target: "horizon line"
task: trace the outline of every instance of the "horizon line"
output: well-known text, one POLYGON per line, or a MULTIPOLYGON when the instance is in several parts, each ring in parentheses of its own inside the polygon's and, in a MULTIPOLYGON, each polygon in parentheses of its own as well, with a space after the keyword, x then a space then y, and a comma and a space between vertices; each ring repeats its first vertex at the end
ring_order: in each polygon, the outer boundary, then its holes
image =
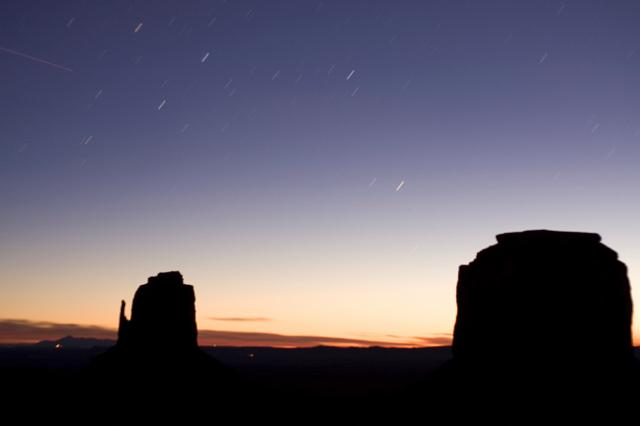
MULTIPOLYGON (((202 347, 213 346, 254 347, 280 347, 284 348, 328 346, 335 347, 392 347, 403 348, 445 346, 450 345, 452 340, 452 333, 435 333, 425 336, 410 336, 394 337, 386 335, 380 338, 374 338, 368 339, 317 335, 293 334, 295 335, 267 332, 259 332, 203 329, 198 331, 198 345, 202 347)), ((33 344, 48 340, 56 341, 66 337, 74 337, 80 339, 107 339, 117 341, 117 330, 109 327, 71 323, 61 323, 20 319, 0 319, 0 345, 8 345, 33 344)))

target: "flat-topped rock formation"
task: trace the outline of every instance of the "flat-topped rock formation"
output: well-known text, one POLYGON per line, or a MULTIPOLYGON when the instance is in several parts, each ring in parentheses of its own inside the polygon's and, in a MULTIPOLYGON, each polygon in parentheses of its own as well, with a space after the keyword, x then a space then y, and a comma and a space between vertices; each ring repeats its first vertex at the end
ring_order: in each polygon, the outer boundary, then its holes
POLYGON ((481 250, 469 264, 460 266, 457 287, 457 311, 452 348, 452 359, 397 397, 397 412, 406 412, 409 420, 422 411, 425 403, 433 406, 428 415, 435 423, 474 424, 624 424, 636 416, 635 405, 640 393, 636 388, 640 378, 632 347, 632 301, 626 267, 614 251, 602 244, 599 234, 534 230, 497 235, 497 244, 481 250))
POLYGON ((103 370, 130 370, 138 374, 157 371, 161 367, 163 374, 192 370, 200 373, 220 368, 217 362, 200 350, 197 341, 197 326, 195 316, 195 298, 193 286, 184 284, 182 275, 176 271, 160 273, 148 279, 147 283, 139 286, 134 296, 130 320, 126 316, 125 311, 126 303, 122 301, 120 311, 120 320, 117 345, 95 360, 94 367, 103 370))
POLYGON ((202 415, 202 407, 207 407, 212 401, 232 408, 237 401, 238 389, 244 386, 237 375, 198 348, 194 288, 185 284, 179 271, 161 273, 148 279, 147 283, 140 285, 135 294, 132 305, 131 318, 127 319, 125 312, 125 302, 121 302, 118 338, 116 345, 94 359, 89 370, 87 389, 90 389, 92 410, 99 411, 101 403, 108 405, 117 423, 124 422, 159 424, 167 422, 182 423, 192 421, 202 415))
POLYGON ((422 388, 408 397, 410 401, 431 400, 442 409, 437 421, 471 423, 517 423, 521 421, 541 423, 594 422, 610 423, 630 418, 638 392, 634 389, 639 377, 633 354, 631 329, 632 302, 626 268, 615 252, 603 244, 598 234, 536 230, 497 235, 497 244, 480 251, 471 263, 460 266, 457 287, 457 311, 452 348, 452 359, 431 376, 422 388))
POLYGON ((592 374, 630 365, 633 358, 631 329, 632 303, 626 266, 618 260, 616 252, 602 244, 598 234, 537 230, 497 235, 498 244, 480 251, 471 263, 460 267, 457 288, 458 312, 454 331, 453 356, 457 364, 492 366, 495 374, 498 368, 512 371, 519 366, 536 376, 547 371, 553 374, 579 374, 586 367, 592 374))
POLYGON ((141 348, 161 346, 172 352, 197 348, 197 327, 195 317, 195 298, 193 286, 184 284, 182 275, 177 271, 161 273, 154 277, 149 278, 147 283, 140 286, 134 296, 130 321, 125 317, 125 301, 121 302, 120 323, 118 337, 118 345, 141 348))

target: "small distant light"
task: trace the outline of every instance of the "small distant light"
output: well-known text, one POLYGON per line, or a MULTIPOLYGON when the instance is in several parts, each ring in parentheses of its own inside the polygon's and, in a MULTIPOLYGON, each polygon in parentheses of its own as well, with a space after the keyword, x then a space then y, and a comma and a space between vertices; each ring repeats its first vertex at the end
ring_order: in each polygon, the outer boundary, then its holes
POLYGON ((61 349, 62 347, 63 346, 59 343, 58 342, 55 346, 56 349, 61 349))
POLYGON ((254 358, 255 356, 255 354, 254 353, 250 353, 249 356, 249 358, 254 358))

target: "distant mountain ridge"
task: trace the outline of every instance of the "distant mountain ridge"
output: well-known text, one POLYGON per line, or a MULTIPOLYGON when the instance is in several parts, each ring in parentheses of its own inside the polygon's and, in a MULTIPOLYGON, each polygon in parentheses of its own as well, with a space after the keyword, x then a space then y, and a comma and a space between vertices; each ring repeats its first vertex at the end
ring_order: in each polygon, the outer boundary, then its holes
POLYGON ((31 345, 35 347, 46 348, 60 348, 83 349, 90 349, 96 347, 109 347, 115 345, 116 341, 112 339, 103 339, 66 336, 57 340, 43 340, 31 345))

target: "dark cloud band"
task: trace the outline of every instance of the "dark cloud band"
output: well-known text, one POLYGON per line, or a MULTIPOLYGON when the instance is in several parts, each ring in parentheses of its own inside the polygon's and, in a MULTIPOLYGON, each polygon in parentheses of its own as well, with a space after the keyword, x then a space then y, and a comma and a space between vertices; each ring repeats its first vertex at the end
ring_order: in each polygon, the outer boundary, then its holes
POLYGON ((265 322, 272 321, 272 319, 271 318, 263 317, 209 317, 208 320, 218 321, 241 322, 265 322))
MULTIPOLYGON (((271 333, 213 330, 199 330, 199 345, 238 346, 306 347, 323 345, 332 346, 379 346, 402 347, 437 346, 449 345, 451 341, 450 335, 435 335, 431 337, 414 337, 408 338, 404 341, 389 341, 374 339, 356 339, 326 336, 304 335, 287 335, 271 333)), ((69 324, 40 321, 34 321, 17 319, 0 320, 0 343, 4 344, 37 342, 41 340, 54 340, 66 336, 105 339, 116 339, 116 333, 114 329, 91 325, 69 324)))

